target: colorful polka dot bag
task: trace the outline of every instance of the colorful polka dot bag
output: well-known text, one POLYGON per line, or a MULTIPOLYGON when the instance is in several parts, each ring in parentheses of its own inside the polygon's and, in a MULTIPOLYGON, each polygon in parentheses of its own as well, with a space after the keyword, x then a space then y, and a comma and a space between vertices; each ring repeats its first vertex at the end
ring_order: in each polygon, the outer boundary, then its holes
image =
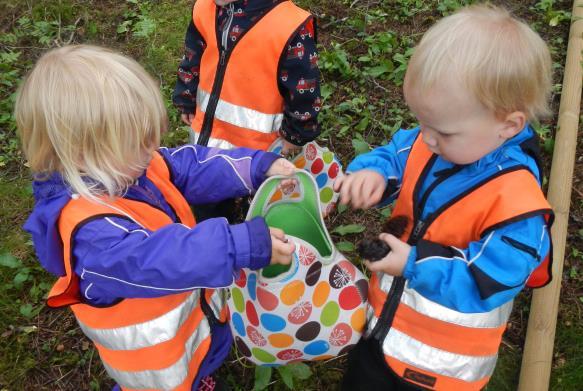
POLYGON ((272 265, 257 271, 243 269, 235 280, 228 303, 231 314, 231 326, 237 348, 244 357, 259 365, 283 365, 291 362, 323 360, 345 353, 360 339, 365 323, 368 281, 362 273, 336 249, 325 226, 320 212, 318 187, 314 178, 304 170, 297 172, 298 182, 294 189, 286 189, 285 194, 278 186, 283 177, 273 177, 267 180, 256 193, 247 217, 263 216, 269 225, 283 230, 296 247, 291 265, 272 265))
MULTIPOLYGON (((341 164, 334 154, 328 148, 320 147, 316 142, 311 142, 304 145, 301 152, 291 160, 295 166, 308 172, 315 178, 320 198, 320 210, 324 216, 329 215, 336 205, 339 195, 333 191, 333 184, 335 179, 343 175, 341 164)), ((280 154, 283 144, 279 137, 270 147, 268 151, 280 154)))

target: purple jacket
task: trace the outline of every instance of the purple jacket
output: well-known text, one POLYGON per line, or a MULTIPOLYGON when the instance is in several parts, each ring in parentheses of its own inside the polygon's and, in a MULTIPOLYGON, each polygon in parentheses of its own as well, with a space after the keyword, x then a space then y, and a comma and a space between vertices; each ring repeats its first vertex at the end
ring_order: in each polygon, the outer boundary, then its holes
MULTIPOLYGON (((147 230, 124 218, 106 217, 92 220, 78 228, 73 239, 74 270, 80 277, 81 297, 89 304, 102 306, 112 304, 124 298, 151 298, 204 287, 229 287, 237 270, 244 268, 258 269, 268 265, 271 254, 271 239, 264 219, 258 218, 236 225, 229 225, 225 218, 208 219, 192 229, 180 223, 170 224, 154 232, 147 230)), ((278 155, 242 148, 227 151, 192 145, 186 145, 175 149, 163 148, 159 150, 169 167, 172 181, 190 204, 211 203, 252 193, 265 178, 265 174, 278 155)), ((62 247, 57 225, 60 213, 71 197, 71 190, 57 173, 46 180, 33 182, 35 208, 23 227, 31 234, 39 261, 46 270, 58 276, 64 275, 62 247)), ((201 367, 198 378, 212 374, 228 354, 232 340, 229 327, 213 326, 211 348, 201 367)), ((144 174, 128 190, 124 198, 143 201, 163 210, 176 222, 176 217, 160 192, 144 174)))

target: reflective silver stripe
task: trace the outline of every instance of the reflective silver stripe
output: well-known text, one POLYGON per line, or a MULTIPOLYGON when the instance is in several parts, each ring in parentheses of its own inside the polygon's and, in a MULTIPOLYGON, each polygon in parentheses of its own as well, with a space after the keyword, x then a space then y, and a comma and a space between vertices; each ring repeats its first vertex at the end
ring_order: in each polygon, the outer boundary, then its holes
POLYGON ((201 342, 210 335, 210 326, 204 318, 196 330, 185 343, 185 353, 173 364, 166 368, 158 370, 130 371, 123 371, 115 369, 103 362, 105 368, 108 373, 120 386, 135 389, 155 389, 170 390, 176 388, 184 382, 188 374, 190 361, 197 350, 201 342))
POLYGON ((496 364, 497 354, 489 356, 471 356, 456 354, 432 347, 412 338, 401 332, 395 329, 391 328, 387 336, 383 342, 383 350, 386 355, 393 357, 400 361, 427 371, 469 382, 473 382, 478 381, 490 376, 493 372, 496 364))
POLYGON ((367 320, 366 325, 366 329, 363 335, 367 338, 369 337, 372 331, 376 325, 378 321, 378 319, 375 315, 375 313, 374 309, 371 305, 367 306, 366 317, 367 320))
MULTIPOLYGON (((280 130, 283 118, 283 113, 275 114, 267 114, 248 108, 230 103, 223 100, 219 99, 215 112, 215 118, 233 125, 263 133, 270 133, 280 130)), ((196 102, 199 109, 205 113, 210 97, 210 93, 198 87, 196 102)))
MULTIPOLYGON (((484 328, 496 328, 505 325, 509 318, 513 305, 513 300, 488 312, 482 313, 464 313, 451 309, 427 299, 414 290, 406 286, 401 297, 400 301, 422 314, 439 320, 467 327, 484 328)), ((380 289, 388 294, 393 280, 392 276, 383 273, 380 277, 380 289)))
POLYGON ((108 349, 115 350, 134 350, 158 344, 172 339, 193 310, 199 303, 200 290, 197 289, 190 294, 185 301, 175 308, 161 316, 155 319, 145 322, 128 326, 115 328, 105 329, 93 328, 84 324, 78 319, 78 323, 85 334, 92 340, 108 349))
POLYGON ((506 324, 512 310, 513 301, 511 301, 503 305, 488 312, 480 313, 464 313, 456 311, 429 300, 421 295, 413 289, 405 288, 401 297, 401 303, 407 305, 422 314, 432 318, 458 325, 475 328, 496 328, 506 324))
POLYGON ((209 304, 216 318, 220 319, 221 312, 226 305, 226 289, 216 289, 211 296, 209 304))
POLYGON ((377 277, 379 281, 379 285, 380 289, 386 293, 388 293, 392 284, 394 277, 390 275, 381 272, 377 272, 377 277))

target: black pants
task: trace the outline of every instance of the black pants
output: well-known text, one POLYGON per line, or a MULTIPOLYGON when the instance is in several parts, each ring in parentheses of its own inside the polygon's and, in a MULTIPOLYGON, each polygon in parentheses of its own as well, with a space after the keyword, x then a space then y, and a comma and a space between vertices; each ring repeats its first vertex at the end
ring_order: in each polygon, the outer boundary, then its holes
POLYGON ((385 362, 378 342, 372 338, 368 339, 361 338, 357 345, 352 349, 348 355, 348 366, 343 379, 341 391, 386 391, 390 390, 405 391, 418 391, 423 389, 405 382, 390 370, 385 362))

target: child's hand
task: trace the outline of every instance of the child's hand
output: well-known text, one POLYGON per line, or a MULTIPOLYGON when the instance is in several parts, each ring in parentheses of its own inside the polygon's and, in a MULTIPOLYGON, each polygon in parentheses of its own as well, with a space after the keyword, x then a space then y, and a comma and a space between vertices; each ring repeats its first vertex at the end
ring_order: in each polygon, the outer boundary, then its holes
POLYGON ((386 184, 385 178, 377 172, 370 170, 362 170, 351 174, 343 176, 337 179, 334 184, 334 190, 341 193, 339 201, 342 204, 350 204, 355 209, 367 209, 379 203, 385 190, 386 184))
POLYGON ((290 176, 294 174, 296 170, 295 165, 289 161, 283 158, 278 158, 280 159, 275 160, 270 167, 266 173, 266 177, 270 177, 276 175, 290 176))
POLYGON ((291 143, 284 139, 282 139, 282 144, 281 154, 284 156, 288 156, 293 155, 301 150, 302 147, 291 143))
POLYGON ((280 229, 269 227, 270 233, 271 234, 272 248, 271 264, 282 264, 286 265, 291 263, 292 257, 295 247, 294 243, 289 242, 285 235, 285 233, 280 229))
POLYGON ((379 235, 379 239, 383 240, 389 245, 392 250, 382 259, 375 262, 371 262, 367 260, 364 261, 365 266, 372 272, 380 271, 393 276, 401 276, 408 259, 411 250, 411 246, 390 234, 383 233, 379 235))
POLYGON ((195 117, 195 114, 193 113, 183 113, 182 115, 181 113, 181 118, 182 122, 189 126, 191 126, 193 121, 195 117))
MULTIPOLYGON (((296 172, 296 168, 294 164, 283 158, 275 160, 265 175, 268 177, 276 175, 281 175, 288 176, 292 175, 296 172)), ((282 179, 278 187, 286 194, 291 193, 295 187, 297 183, 297 178, 282 179)))

